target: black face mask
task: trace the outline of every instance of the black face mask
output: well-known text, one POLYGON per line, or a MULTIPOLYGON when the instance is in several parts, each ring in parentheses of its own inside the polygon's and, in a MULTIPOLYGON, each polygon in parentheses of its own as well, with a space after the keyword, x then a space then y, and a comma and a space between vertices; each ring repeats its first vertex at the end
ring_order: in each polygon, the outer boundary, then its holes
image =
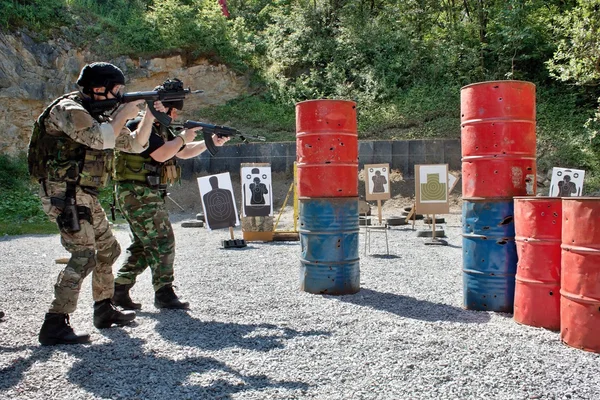
POLYGON ((96 118, 100 116, 104 116, 105 117, 111 114, 116 110, 120 103, 120 93, 113 93, 114 85, 109 88, 107 87, 104 92, 94 94, 103 96, 107 97, 108 93, 112 93, 115 97, 114 99, 98 100, 94 100, 93 97, 94 93, 91 89, 84 91, 90 97, 83 99, 84 106, 93 117, 96 118))

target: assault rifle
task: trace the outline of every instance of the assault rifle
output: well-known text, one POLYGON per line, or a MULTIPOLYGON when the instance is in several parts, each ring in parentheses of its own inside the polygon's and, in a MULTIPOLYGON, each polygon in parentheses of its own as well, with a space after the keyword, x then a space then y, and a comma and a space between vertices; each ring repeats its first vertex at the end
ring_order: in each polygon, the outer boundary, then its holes
POLYGON ((165 126, 169 126, 173 119, 165 113, 161 113, 155 109, 153 103, 156 101, 162 101, 168 107, 168 102, 183 101, 187 95, 194 94, 203 93, 203 90, 191 90, 190 88, 184 89, 182 81, 178 79, 172 79, 163 83, 157 90, 149 91, 132 92, 126 93, 114 99, 91 102, 92 113, 96 112, 99 113, 113 109, 119 104, 142 100, 146 101, 149 109, 159 123, 165 126))
POLYGON ((211 155, 215 155, 218 151, 218 147, 214 143, 212 139, 213 134, 219 137, 239 137, 244 143, 248 143, 247 138, 256 139, 256 140, 265 141, 265 137, 257 135, 244 134, 236 129, 231 127, 215 125, 192 120, 188 120, 181 124, 173 124, 173 126, 177 126, 185 129, 198 127, 202 127, 203 136, 206 146, 211 155))

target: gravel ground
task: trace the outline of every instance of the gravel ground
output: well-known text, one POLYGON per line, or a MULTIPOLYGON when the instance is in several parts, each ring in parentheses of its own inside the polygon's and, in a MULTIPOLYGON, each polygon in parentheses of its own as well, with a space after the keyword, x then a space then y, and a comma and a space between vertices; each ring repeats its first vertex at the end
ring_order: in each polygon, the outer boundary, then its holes
MULTIPOLYGON (((360 247, 361 291, 355 295, 333 296, 308 294, 299 290, 299 242, 250 243, 246 249, 221 249, 220 240, 229 238, 229 232, 181 227, 181 219, 193 215, 173 215, 177 243, 176 274, 177 293, 192 304, 190 312, 155 310, 148 270, 131 292, 134 299, 144 304, 133 326, 99 331, 93 327, 90 279, 86 279, 77 310, 70 319, 76 330, 91 332, 93 342, 89 345, 42 347, 37 344, 37 335, 51 298, 53 284, 62 266, 53 261, 68 254, 61 247, 58 235, 46 235, 0 238, 0 308, 8 314, 0 324, 0 399, 304 399, 600 399, 600 356, 563 345, 557 332, 516 324, 509 314, 463 310, 462 261, 459 215, 446 216, 449 247, 429 246, 408 227, 392 227, 389 231, 390 256, 385 255, 384 235, 374 235, 370 254, 364 254, 362 233, 360 247)), ((128 227, 118 224, 114 230, 124 249, 130 242, 128 227)), ((424 229, 423 223, 417 220, 417 229, 424 229)), ((235 238, 242 238, 238 227, 235 238)))

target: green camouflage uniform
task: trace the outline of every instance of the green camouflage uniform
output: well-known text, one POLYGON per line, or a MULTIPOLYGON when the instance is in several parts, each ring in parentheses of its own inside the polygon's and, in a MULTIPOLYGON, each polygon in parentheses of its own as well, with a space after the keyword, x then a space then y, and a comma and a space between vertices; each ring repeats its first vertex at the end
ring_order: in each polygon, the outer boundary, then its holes
MULTIPOLYGON (((119 207, 125 218, 128 222, 133 236, 131 245, 127 250, 128 257, 118 272, 114 282, 119 285, 134 284, 137 278, 147 267, 151 268, 153 289, 157 291, 164 286, 174 282, 173 269, 175 254, 175 238, 165 203, 166 189, 167 185, 164 168, 167 166, 175 168, 174 159, 160 164, 149 156, 155 150, 174 137, 173 131, 161 128, 161 133, 154 125, 152 131, 148 149, 141 154, 133 156, 122 152, 117 152, 116 165, 113 178, 116 183, 116 196, 119 207), (152 177, 157 180, 150 184, 147 177, 152 177)), ((132 129, 137 125, 137 121, 127 125, 132 129)))
POLYGON ((119 182, 117 186, 117 199, 120 209, 128 222, 133 236, 133 240, 127 251, 128 256, 126 261, 118 272, 115 280, 116 284, 128 284, 136 282, 136 278, 149 266, 152 273, 152 283, 155 291, 168 284, 173 283, 173 268, 175 253, 175 240, 173 231, 165 204, 163 191, 152 188, 142 183, 128 182, 119 182))
POLYGON ((64 200, 66 196, 66 180, 69 158, 68 154, 83 155, 81 160, 73 159, 69 165, 78 164, 76 195, 77 206, 88 208, 91 222, 85 219, 79 220, 81 228, 78 232, 69 232, 61 228, 60 232, 62 245, 72 256, 63 271, 59 274, 54 291, 54 297, 49 312, 69 314, 75 311, 83 279, 92 271, 92 289, 94 301, 98 302, 113 297, 114 279, 111 266, 120 254, 121 249, 109 226, 106 215, 97 198, 97 190, 105 184, 112 166, 112 148, 133 152, 139 152, 145 150, 135 140, 135 136, 126 128, 117 136, 108 123, 99 121, 92 117, 82 104, 78 95, 74 93, 61 100, 53 107, 43 122, 46 134, 60 139, 60 145, 57 152, 48 163, 49 177, 40 187, 40 195, 45 213, 54 221, 62 210, 56 206, 56 201, 64 200))

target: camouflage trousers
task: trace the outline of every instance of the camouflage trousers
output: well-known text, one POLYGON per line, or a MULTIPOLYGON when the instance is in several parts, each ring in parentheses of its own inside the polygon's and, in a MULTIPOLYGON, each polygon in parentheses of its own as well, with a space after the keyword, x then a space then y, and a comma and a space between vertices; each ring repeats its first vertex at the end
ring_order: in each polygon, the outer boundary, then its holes
MULTIPOLYGON (((114 290, 114 278, 111 266, 121 253, 121 249, 111 230, 105 213, 96 196, 84 192, 78 187, 76 193, 76 205, 89 208, 91 212, 91 223, 86 220, 79 220, 81 229, 77 232, 60 231, 62 245, 71 255, 66 267, 61 271, 54 287, 54 299, 49 309, 49 313, 73 313, 76 309, 79 295, 83 279, 91 272, 92 276, 92 293, 94 301, 101 301, 112 297, 114 290)), ((47 182, 45 191, 43 185, 40 189, 40 196, 44 212, 54 221, 61 214, 61 210, 51 204, 51 197, 65 198, 66 183, 47 182)))
POLYGON ((175 255, 175 238, 166 207, 163 194, 159 191, 141 183, 119 182, 116 189, 118 203, 121 211, 129 224, 133 238, 132 243, 127 250, 127 259, 118 272, 115 280, 116 284, 132 284, 136 282, 136 278, 149 266, 152 273, 152 284, 155 291, 168 284, 173 283, 173 267, 175 255))

